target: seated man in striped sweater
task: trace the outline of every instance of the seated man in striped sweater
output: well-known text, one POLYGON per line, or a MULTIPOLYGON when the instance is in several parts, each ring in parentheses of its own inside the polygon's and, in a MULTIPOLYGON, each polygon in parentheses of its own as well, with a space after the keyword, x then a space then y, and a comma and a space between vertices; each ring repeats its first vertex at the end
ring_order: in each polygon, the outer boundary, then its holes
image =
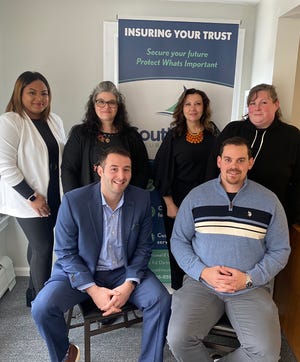
POLYGON ((213 361, 202 341, 225 311, 240 341, 240 347, 220 360, 244 362, 249 361, 274 362, 279 360, 281 344, 280 326, 277 308, 270 292, 270 283, 279 271, 286 265, 290 251, 288 225, 283 208, 276 195, 261 185, 247 178, 247 172, 253 165, 253 160, 248 142, 238 136, 223 141, 217 161, 220 172, 220 176, 193 189, 184 200, 180 207, 175 223, 171 240, 171 249, 179 265, 186 273, 182 288, 174 292, 172 299, 172 312, 168 330, 168 342, 177 361, 195 362, 213 361))

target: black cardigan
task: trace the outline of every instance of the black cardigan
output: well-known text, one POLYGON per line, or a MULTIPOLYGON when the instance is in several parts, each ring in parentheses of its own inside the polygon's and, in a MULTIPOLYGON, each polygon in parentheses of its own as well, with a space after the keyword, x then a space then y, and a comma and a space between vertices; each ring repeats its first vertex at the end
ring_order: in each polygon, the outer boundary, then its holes
MULTIPOLYGON (((95 135, 91 135, 84 131, 84 124, 76 125, 71 129, 70 135, 64 149, 61 168, 62 182, 64 192, 92 183, 94 181, 93 174, 93 165, 90 160, 90 156, 91 150, 95 143, 95 135)), ((149 176, 149 167, 147 151, 141 136, 134 127, 131 127, 121 134, 122 146, 130 152, 132 160, 132 173, 131 184, 142 188, 146 188, 149 176)))

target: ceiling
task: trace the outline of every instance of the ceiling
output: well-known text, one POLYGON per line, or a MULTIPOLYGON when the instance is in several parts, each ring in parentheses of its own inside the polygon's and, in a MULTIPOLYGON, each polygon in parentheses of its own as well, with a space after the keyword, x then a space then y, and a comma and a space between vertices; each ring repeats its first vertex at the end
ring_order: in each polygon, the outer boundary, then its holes
MULTIPOLYGON (((244 5, 257 5, 262 0, 161 0, 164 1, 171 1, 186 2, 190 2, 209 3, 227 4, 244 5)), ((297 6, 291 10, 282 16, 286 17, 295 18, 300 18, 300 6, 297 6)))
POLYGON ((228 4, 247 5, 255 5, 259 3, 261 1, 259 0, 166 0, 169 1, 176 1, 185 2, 183 1, 190 2, 196 2, 209 3, 228 4))
POLYGON ((300 6, 298 6, 294 8, 285 14, 284 17, 296 18, 300 18, 300 6))

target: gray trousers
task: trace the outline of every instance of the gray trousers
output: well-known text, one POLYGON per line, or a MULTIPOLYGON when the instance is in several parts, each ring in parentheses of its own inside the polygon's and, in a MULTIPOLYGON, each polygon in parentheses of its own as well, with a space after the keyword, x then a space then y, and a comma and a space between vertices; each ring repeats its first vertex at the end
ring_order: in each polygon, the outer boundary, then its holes
POLYGON ((202 341, 223 314, 226 313, 236 333, 241 345, 239 348, 220 359, 220 361, 241 362, 255 361, 264 362, 276 362, 280 359, 281 336, 278 312, 268 288, 256 288, 238 295, 220 295, 200 282, 185 275, 183 287, 173 293, 172 300, 172 309, 167 338, 170 348, 177 361, 190 362, 200 362, 213 361, 202 341))

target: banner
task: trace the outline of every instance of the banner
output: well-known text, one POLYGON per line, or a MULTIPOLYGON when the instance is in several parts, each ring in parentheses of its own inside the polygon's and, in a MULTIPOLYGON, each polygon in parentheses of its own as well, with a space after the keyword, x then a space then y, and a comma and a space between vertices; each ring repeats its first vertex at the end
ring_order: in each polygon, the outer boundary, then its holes
MULTIPOLYGON (((124 19, 120 18, 118 22, 119 76, 119 88, 124 95, 131 124, 137 127, 146 145, 150 159, 153 160, 160 144, 167 132, 171 121, 174 108, 179 97, 185 88, 195 88, 203 90, 210 98, 213 115, 212 120, 221 129, 230 121, 234 86, 239 28, 238 22, 181 21, 171 20, 124 19)), ((151 192, 154 222, 153 237, 156 244, 150 266, 156 273, 162 282, 169 283, 168 256, 162 218, 160 198, 150 183, 149 188, 151 192)))
POLYGON ((119 71, 119 83, 148 79, 187 79, 215 83, 231 87, 234 85, 235 59, 237 46, 238 24, 181 22, 133 20, 119 19, 119 52, 120 56, 119 71))

